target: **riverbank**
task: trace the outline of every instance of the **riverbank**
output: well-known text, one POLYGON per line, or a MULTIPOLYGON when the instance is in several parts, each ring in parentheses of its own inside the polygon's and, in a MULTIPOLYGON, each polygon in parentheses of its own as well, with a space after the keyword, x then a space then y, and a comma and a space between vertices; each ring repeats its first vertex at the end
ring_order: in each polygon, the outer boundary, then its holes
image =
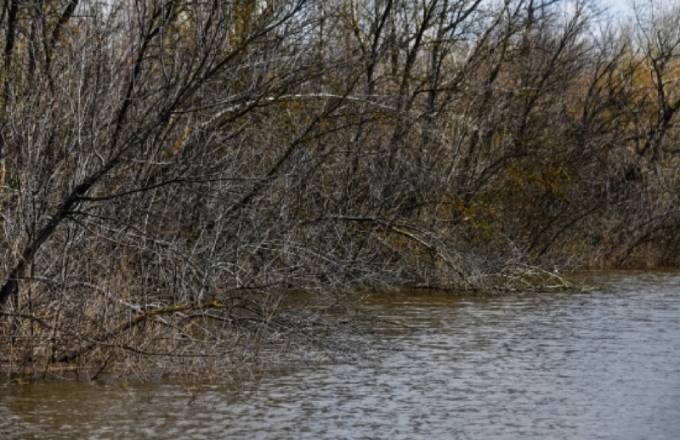
MULTIPOLYGON (((372 298, 416 303, 421 299, 431 302, 436 299, 445 303, 471 298, 485 298, 491 301, 520 293, 539 292, 550 294, 561 292, 586 292, 597 288, 604 273, 613 276, 644 276, 652 272, 635 271, 617 272, 583 271, 566 274, 559 274, 537 269, 525 269, 496 277, 505 284, 494 289, 482 290, 452 290, 434 286, 386 289, 379 294, 372 290, 339 293, 289 292, 268 295, 269 308, 255 312, 233 308, 229 314, 231 321, 229 326, 215 326, 214 317, 198 315, 193 318, 199 324, 177 332, 174 339, 168 340, 167 330, 172 327, 172 319, 191 322, 192 317, 181 310, 172 315, 152 314, 146 323, 132 317, 125 325, 130 334, 121 332, 118 339, 100 340, 82 335, 76 340, 78 349, 82 354, 67 361, 57 361, 57 356, 45 357, 39 344, 28 346, 34 357, 15 357, 14 363, 4 362, 0 367, 5 381, 20 383, 61 380, 116 382, 129 380, 155 382, 171 380, 197 384, 221 383, 236 386, 262 376, 267 371, 280 369, 292 364, 314 364, 336 358, 359 356, 366 348, 361 339, 373 331, 373 324, 399 327, 400 323, 391 323, 378 316, 359 315, 356 308, 372 298), (201 331, 205 339, 198 339, 201 331)), ((669 274, 673 271, 658 271, 657 274, 669 274)), ((4 352, 14 355, 12 349, 4 352)))
POLYGON ((183 438, 201 440, 219 436, 252 438, 257 440, 389 437, 394 439, 507 438, 675 438, 680 431, 680 392, 675 379, 680 376, 680 276, 676 273, 617 272, 583 274, 584 281, 595 287, 587 291, 518 292, 493 297, 475 294, 453 295, 424 291, 362 294, 354 311, 340 314, 371 329, 360 336, 365 350, 361 356, 314 363, 300 363, 273 372, 236 390, 214 385, 204 386, 166 382, 138 384, 50 383, 3 387, 0 398, 0 434, 11 440, 90 438, 183 438))

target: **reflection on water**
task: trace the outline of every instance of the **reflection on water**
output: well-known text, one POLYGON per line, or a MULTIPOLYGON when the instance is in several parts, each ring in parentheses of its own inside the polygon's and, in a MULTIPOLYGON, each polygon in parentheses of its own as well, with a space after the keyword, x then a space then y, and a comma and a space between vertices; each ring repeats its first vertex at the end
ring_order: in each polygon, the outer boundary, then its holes
POLYGON ((277 439, 318 438, 462 439, 473 438, 545 439, 549 438, 680 439, 680 275, 645 274, 609 276, 600 290, 587 293, 522 294, 491 298, 455 298, 433 295, 375 295, 367 297, 361 307, 363 317, 370 317, 375 328, 370 355, 352 362, 302 369, 261 382, 254 389, 237 395, 215 388, 195 394, 179 386, 163 385, 130 387, 74 384, 48 384, 0 387, 0 439, 219 438, 277 439))

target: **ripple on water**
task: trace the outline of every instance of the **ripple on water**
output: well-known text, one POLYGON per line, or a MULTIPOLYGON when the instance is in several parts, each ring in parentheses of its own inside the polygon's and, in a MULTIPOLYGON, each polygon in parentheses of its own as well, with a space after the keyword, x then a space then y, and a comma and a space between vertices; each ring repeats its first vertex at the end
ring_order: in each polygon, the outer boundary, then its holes
POLYGON ((73 384, 44 384, 0 389, 0 439, 225 438, 273 439, 324 438, 377 438, 402 439, 499 438, 680 439, 680 276, 669 274, 627 274, 599 279, 604 287, 589 293, 518 294, 490 299, 455 299, 433 295, 379 295, 367 298, 360 311, 368 318, 392 322, 372 337, 373 354, 348 363, 301 369, 265 380, 238 398, 215 387, 196 394, 176 385, 126 387, 73 384), (394 322, 408 326, 395 331, 394 322))

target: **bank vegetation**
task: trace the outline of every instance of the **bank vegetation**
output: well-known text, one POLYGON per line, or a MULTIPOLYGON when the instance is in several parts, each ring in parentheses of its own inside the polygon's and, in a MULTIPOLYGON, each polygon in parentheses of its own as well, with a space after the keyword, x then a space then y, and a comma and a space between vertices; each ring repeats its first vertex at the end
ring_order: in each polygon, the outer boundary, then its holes
POLYGON ((321 304, 340 305, 347 291, 401 287, 483 292, 518 287, 538 281, 560 282, 556 269, 677 267, 680 262, 680 150, 677 113, 680 108, 680 9, 663 1, 639 2, 630 20, 614 20, 590 0, 115 0, 1 0, 0 11, 0 369, 8 374, 44 375, 68 366, 82 366, 95 371, 229 371, 257 347, 315 333, 323 323, 315 313, 277 313, 285 291, 318 294, 321 304))

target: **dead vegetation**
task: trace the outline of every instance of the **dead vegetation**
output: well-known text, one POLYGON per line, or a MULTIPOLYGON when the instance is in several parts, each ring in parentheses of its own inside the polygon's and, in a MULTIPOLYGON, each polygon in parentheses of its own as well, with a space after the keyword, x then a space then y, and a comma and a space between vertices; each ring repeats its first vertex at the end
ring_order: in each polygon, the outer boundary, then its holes
POLYGON ((217 377, 239 371, 267 347, 286 347, 311 340, 325 326, 322 313, 289 320, 278 309, 282 291, 312 292, 336 308, 350 291, 405 286, 479 292, 570 286, 557 269, 678 266, 680 251, 680 161, 677 126, 680 37, 677 28, 678 9, 665 3, 638 9, 635 21, 617 27, 600 15, 594 2, 541 0, 318 1, 314 0, 244 1, 125 0, 107 3, 84 0, 0 1, 0 304, 0 368, 6 373, 40 376, 76 367, 90 374, 200 374, 217 377))

